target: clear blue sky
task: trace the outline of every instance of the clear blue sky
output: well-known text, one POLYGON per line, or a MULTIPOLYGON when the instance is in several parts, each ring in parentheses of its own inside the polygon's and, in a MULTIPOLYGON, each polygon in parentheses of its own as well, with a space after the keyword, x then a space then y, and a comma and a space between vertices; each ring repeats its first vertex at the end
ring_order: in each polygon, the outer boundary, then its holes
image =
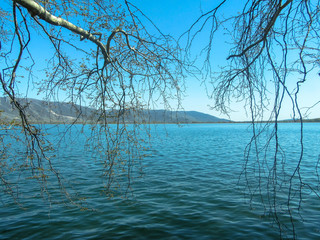
MULTIPOLYGON (((159 1, 139 0, 135 0, 134 3, 149 16, 164 33, 172 34, 178 36, 189 28, 201 14, 214 7, 221 1, 217 0, 165 0, 159 1)), ((184 101, 184 106, 186 110, 195 110, 211 114, 220 117, 226 117, 213 110, 210 109, 209 105, 212 105, 212 101, 206 95, 203 87, 201 87, 198 81, 194 79, 187 79, 187 96, 184 101)), ((320 100, 320 78, 318 74, 320 70, 319 68, 311 74, 306 83, 301 86, 299 100, 302 113, 306 111, 305 107, 310 107, 320 100)), ((213 57, 212 62, 219 65, 225 63, 228 55, 228 50, 230 46, 227 43, 229 39, 220 32, 214 37, 213 57)), ((242 10, 241 5, 246 1, 232 0, 223 7, 221 13, 225 18, 242 10)), ((231 107, 234 111, 230 113, 231 119, 240 121, 249 119, 244 110, 243 103, 232 103, 231 107)), ((292 117, 292 107, 289 103, 289 99, 287 97, 284 101, 282 112, 280 116, 281 119, 288 119, 292 117)), ((320 118, 320 104, 307 112, 309 118, 320 118)), ((204 34, 202 38, 196 40, 199 46, 198 51, 208 42, 208 35, 204 34)), ((289 81, 289 88, 294 89, 297 76, 291 76, 292 84, 289 81)), ((272 92, 269 97, 273 97, 272 92)), ((270 88, 271 92, 275 90, 270 88)))
MULTIPOLYGON (((159 1, 153 0, 133 0, 131 1, 144 12, 165 34, 169 34, 178 37, 189 28, 200 15, 202 11, 205 12, 215 6, 221 0, 163 0, 159 1)), ((193 78, 188 78, 186 81, 186 88, 187 86, 186 96, 183 101, 183 106, 185 110, 192 110, 199 111, 219 117, 228 117, 210 109, 213 102, 206 95, 205 87, 201 85, 199 81, 193 78)), ((316 101, 319 94, 320 86, 320 79, 316 72, 301 89, 301 103, 302 107, 312 106, 316 101)), ((223 64, 226 60, 229 45, 225 43, 229 40, 224 34, 216 34, 213 50, 214 54, 212 60, 214 64, 223 64)), ((229 114, 231 119, 240 121, 249 119, 243 107, 243 103, 232 103, 231 107, 234 111, 229 114)), ((231 0, 229 4, 222 9, 222 12, 225 17, 232 13, 240 11, 240 4, 244 2, 237 0, 231 0)), ((208 35, 203 34, 197 41, 197 46, 196 44, 193 51, 199 51, 208 42, 208 35)), ((285 106, 283 110, 282 119, 290 118, 291 107, 285 101, 285 106)), ((309 118, 313 118, 320 117, 320 106, 310 111, 309 118)), ((40 40, 32 43, 38 48, 46 49, 46 44, 40 40)), ((0 2, 0 7, 7 7, 10 0, 5 0, 0 2)), ((29 97, 36 96, 31 89, 29 93, 29 97)), ((39 54, 45 54, 41 50, 39 54)))

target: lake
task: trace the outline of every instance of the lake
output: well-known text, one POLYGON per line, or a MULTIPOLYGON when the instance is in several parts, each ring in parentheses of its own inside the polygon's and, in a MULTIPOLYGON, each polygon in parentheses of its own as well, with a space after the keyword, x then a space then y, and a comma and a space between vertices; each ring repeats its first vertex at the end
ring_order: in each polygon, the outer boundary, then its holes
MULTIPOLYGON (((249 124, 191 124, 189 125, 155 125, 151 127, 151 149, 147 153, 153 153, 142 160, 143 175, 136 174, 131 185, 132 188, 126 199, 119 195, 109 199, 102 192, 104 185, 99 158, 88 150, 84 151, 82 146, 86 135, 85 131, 64 138, 56 158, 53 159, 66 179, 81 196, 86 198, 85 204, 89 209, 84 211, 74 206, 54 203, 50 204, 37 193, 38 186, 21 182, 21 206, 15 204, 11 198, 1 192, 0 197, 1 204, 0 213, 0 239, 206 239, 279 239, 279 231, 269 212, 269 208, 261 205, 256 190, 250 197, 243 173, 244 159, 244 150, 251 138, 251 129, 249 124)), ((300 211, 302 219, 294 214, 295 229, 298 239, 320 239, 320 201, 313 192, 307 188, 302 190, 303 198, 300 211)), ((301 166, 301 174, 303 181, 312 185, 319 195, 317 164, 320 152, 320 123, 305 123, 304 128, 304 155, 301 166)), ((286 157, 282 159, 290 170, 299 157, 299 124, 282 122, 279 126, 279 140, 286 157)), ((289 231, 284 230, 284 236, 290 237, 290 221, 286 219, 286 209, 283 209, 283 217, 279 211, 279 217, 288 223, 289 231)), ((256 183, 255 173, 249 172, 247 179, 256 183)), ((248 165, 248 171, 254 171, 258 167, 254 163, 248 165)), ((286 192, 286 184, 279 183, 280 191, 286 192)), ((292 199, 293 212, 297 211, 296 202, 292 199)), ((272 146, 269 154, 265 155, 267 159, 273 157, 272 146)), ((57 131, 56 127, 49 127, 52 133, 57 131)), ((268 167, 267 162, 259 167, 268 167)), ((265 188, 260 193, 265 197, 265 188)), ((262 178, 261 185, 266 184, 262 178)), ((263 146, 264 140, 259 143, 263 146)))

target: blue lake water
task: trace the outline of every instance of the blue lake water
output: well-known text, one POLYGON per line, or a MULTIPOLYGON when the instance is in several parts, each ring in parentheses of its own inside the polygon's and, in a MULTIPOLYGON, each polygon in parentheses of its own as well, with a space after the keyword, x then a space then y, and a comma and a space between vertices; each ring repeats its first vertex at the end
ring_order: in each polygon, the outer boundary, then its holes
MULTIPOLYGON (((127 198, 116 197, 109 199, 101 193, 104 184, 99 159, 81 147, 84 137, 79 133, 73 136, 66 137, 55 160, 60 167, 63 174, 77 192, 87 199, 85 205, 93 209, 83 211, 71 205, 57 204, 50 204, 39 196, 37 186, 27 183, 21 187, 21 206, 14 203, 10 197, 0 192, 0 239, 200 239, 279 239, 279 231, 264 207, 255 199, 250 200, 246 194, 244 182, 239 177, 243 170, 244 150, 251 137, 251 131, 248 124, 194 124, 185 126, 169 125, 155 125, 151 132, 152 155, 146 157, 142 162, 144 174, 135 178, 132 184, 132 195, 127 198)), ((320 201, 312 191, 306 190, 303 194, 302 207, 300 211, 302 218, 295 218, 295 228, 298 239, 320 239, 320 201)), ((320 123, 309 123, 304 125, 304 156, 301 167, 304 181, 310 183, 319 192, 316 167, 320 152, 320 123)), ((289 167, 294 165, 299 154, 299 124, 280 124, 279 140, 286 155, 285 161, 289 167)), ((55 133, 55 127, 49 130, 55 133)))

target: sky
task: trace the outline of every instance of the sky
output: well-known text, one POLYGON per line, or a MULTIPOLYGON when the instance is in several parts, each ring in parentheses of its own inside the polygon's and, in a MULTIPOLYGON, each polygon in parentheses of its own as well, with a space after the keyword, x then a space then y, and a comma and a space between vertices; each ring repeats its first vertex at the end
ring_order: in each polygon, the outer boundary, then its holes
MULTIPOLYGON (((179 38, 184 32, 188 30, 201 14, 207 10, 212 8, 219 1, 201 0, 170 0, 157 1, 139 0, 133 1, 144 13, 148 15, 164 34, 170 34, 177 38, 179 38)), ((186 91, 183 103, 184 110, 194 110, 210 114, 216 116, 216 117, 229 118, 229 117, 211 109, 213 102, 212 100, 208 98, 207 91, 207 84, 204 84, 201 79, 198 79, 189 77, 186 81, 186 91)), ((225 46, 219 47, 217 42, 217 48, 213 49, 218 59, 213 59, 213 61, 220 61, 227 58, 227 49, 225 46)), ((195 46, 195 52, 199 53, 209 40, 208 35, 206 35, 202 38, 196 40, 199 47, 195 46)), ((234 113, 232 118, 245 119, 241 112, 238 118, 234 113)), ((224 43, 223 36, 219 36, 224 43)), ((220 43, 221 40, 217 39, 220 43)))
MULTIPOLYGON (((216 6, 219 1, 215 0, 163 0, 159 1, 151 0, 131 0, 139 9, 151 19, 164 34, 170 34, 177 38, 191 26, 202 13, 216 6)), ((229 116, 221 114, 209 107, 213 105, 213 101, 207 97, 205 85, 195 78, 188 77, 185 81, 187 87, 183 101, 183 106, 186 111, 199 111, 223 118, 228 118, 235 121, 244 121, 250 119, 245 110, 243 102, 237 103, 233 102, 230 106, 232 110, 229 116)), ((309 82, 302 87, 300 95, 302 109, 305 107, 312 106, 317 100, 318 93, 320 88, 320 79, 317 73, 314 73, 308 81, 309 82)), ((212 63, 217 64, 224 64, 228 55, 229 47, 227 43, 230 39, 222 33, 218 33, 214 38, 212 63)), ((231 3, 221 9, 222 14, 226 17, 231 14, 240 11, 240 5, 242 1, 236 0, 230 0, 231 3)), ((208 36, 204 30, 204 34, 200 35, 195 44, 193 50, 195 52, 199 52, 208 41, 208 36)), ((285 99, 283 111, 281 115, 282 120, 291 118, 291 107, 287 98, 285 99)), ((320 117, 320 107, 318 106, 309 111, 309 118, 315 118, 320 117)), ((32 43, 38 48, 45 49, 47 44, 40 39, 32 43)), ((0 2, 0 7, 7 8, 9 0, 5 0, 0 2)), ((36 94, 31 91, 29 95, 36 97, 36 94)), ((46 55, 46 51, 40 51, 39 54, 46 55)), ((210 83, 207 86, 210 93, 210 83)), ((271 89, 270 97, 273 97, 271 89)))
MULTIPOLYGON (((135 0, 135 4, 154 21, 157 26, 166 33, 171 34, 175 36, 179 36, 189 28, 198 18, 202 14, 216 6, 219 0, 165 0, 159 1, 135 0)), ((216 116, 229 118, 236 121, 245 121, 251 118, 246 112, 243 102, 233 102, 230 107, 232 110, 229 116, 222 115, 210 108, 213 104, 213 100, 208 98, 204 90, 204 86, 200 86, 199 82, 195 79, 186 79, 187 95, 184 101, 184 106, 186 110, 196 110, 216 116)), ((312 106, 320 99, 316 96, 320 96, 319 92, 320 88, 320 78, 318 74, 320 69, 318 69, 311 74, 306 83, 301 86, 299 98, 302 113, 307 113, 309 118, 320 118, 320 108, 319 104, 311 110, 306 112, 306 107, 312 106)), ((230 39, 219 31, 214 38, 212 63, 222 65, 225 63, 228 56, 230 39)), ((235 0, 231 0, 229 4, 220 9, 223 17, 227 17, 242 10, 241 5, 244 1, 235 0)), ((292 118, 292 109, 289 98, 285 98, 282 111, 280 115, 280 119, 288 119, 292 118)), ((204 34, 196 41, 200 48, 194 47, 195 51, 199 52, 203 46, 208 42, 208 35, 204 34)), ((291 89, 295 88, 296 76, 291 76, 292 83, 288 84, 291 89)), ((273 89, 270 89, 269 97, 274 98, 272 93, 273 89)), ((210 90, 210 83, 208 85, 210 90)), ((230 28, 232 26, 226 26, 230 28)))

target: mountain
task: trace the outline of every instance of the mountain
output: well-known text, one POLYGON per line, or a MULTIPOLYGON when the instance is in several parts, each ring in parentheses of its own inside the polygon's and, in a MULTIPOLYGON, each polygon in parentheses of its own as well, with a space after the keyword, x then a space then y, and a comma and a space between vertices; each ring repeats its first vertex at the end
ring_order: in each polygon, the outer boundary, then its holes
MULTIPOLYGON (((84 121, 89 115, 93 113, 92 109, 85 107, 81 107, 77 105, 73 105, 68 103, 58 102, 48 102, 35 99, 19 99, 20 104, 25 108, 31 122, 38 123, 55 123, 74 122, 80 114, 84 116, 78 119, 80 122, 84 121)), ((0 114, 1 119, 10 120, 19 119, 19 114, 9 98, 0 97, 0 114)))
MULTIPOLYGON (((35 99, 19 99, 20 104, 24 107, 31 122, 36 123, 70 123, 74 122, 81 123, 87 123, 99 121, 99 115, 97 110, 91 108, 63 102, 48 102, 35 99)), ((177 111, 155 110, 149 110, 141 109, 137 110, 128 110, 123 114, 116 110, 105 112, 109 123, 115 122, 117 116, 121 115, 121 120, 128 123, 138 122, 155 123, 206 123, 229 122, 231 121, 229 120, 218 118, 211 115, 195 111, 177 111)), ((9 98, 0 97, 0 118, 7 121, 19 120, 19 113, 13 106, 9 98)))
POLYGON ((183 123, 208 123, 227 122, 231 122, 230 120, 218 118, 214 116, 207 114, 195 111, 176 111, 156 110, 152 110, 151 109, 149 119, 150 117, 150 122, 155 122, 176 123, 176 122, 183 123))

